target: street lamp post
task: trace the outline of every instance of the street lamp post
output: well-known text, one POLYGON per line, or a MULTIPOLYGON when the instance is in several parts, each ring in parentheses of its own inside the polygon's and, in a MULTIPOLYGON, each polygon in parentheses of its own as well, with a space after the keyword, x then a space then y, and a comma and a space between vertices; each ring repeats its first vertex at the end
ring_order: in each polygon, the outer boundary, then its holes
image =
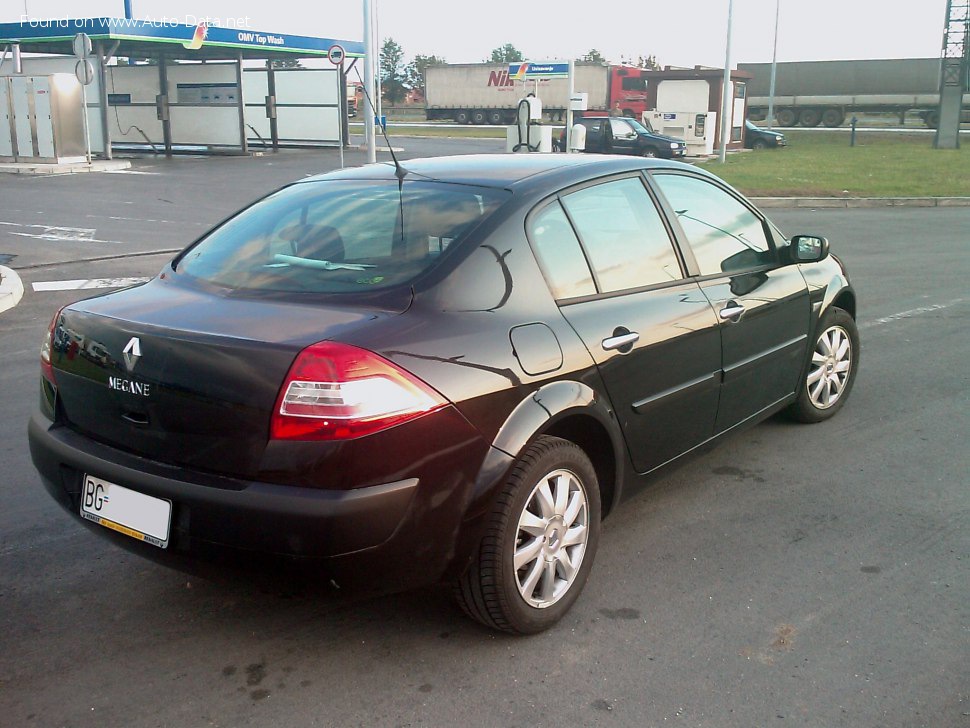
POLYGON ((725 63, 722 87, 721 122, 721 134, 719 156, 719 160, 722 164, 726 162, 726 150, 731 127, 730 112, 733 106, 733 95, 730 77, 732 21, 733 13, 733 0, 729 0, 727 26, 726 49, 725 63))
POLYGON ((776 0, 776 14, 775 23, 773 52, 770 77, 769 100, 767 116, 767 128, 771 129, 774 116, 774 101, 776 85, 777 50, 778 42, 778 32, 781 0, 776 0))

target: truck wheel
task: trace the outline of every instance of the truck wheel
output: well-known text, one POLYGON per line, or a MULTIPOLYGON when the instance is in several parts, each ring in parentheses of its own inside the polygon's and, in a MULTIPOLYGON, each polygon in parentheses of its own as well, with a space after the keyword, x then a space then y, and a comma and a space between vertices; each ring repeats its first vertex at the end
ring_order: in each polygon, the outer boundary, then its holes
POLYGON ((775 115, 778 125, 786 127, 791 127, 795 125, 797 121, 797 117, 795 111, 789 108, 777 109, 775 115))
POLYGON ((930 128, 937 128, 939 124, 939 114, 938 110, 932 110, 925 113, 924 120, 925 124, 930 128))
POLYGON ((483 110, 475 110, 471 112, 471 122, 476 125, 481 125, 486 123, 487 119, 487 113, 483 110))
POLYGON ((595 555, 600 529, 600 493, 595 471, 588 457, 576 444, 559 438, 540 436, 518 459, 496 501, 477 554, 466 572, 457 580, 454 591, 456 599, 467 615, 489 627, 517 634, 533 634, 551 627, 566 613, 578 597, 587 579, 595 555))
POLYGON ((496 110, 488 113, 488 123, 492 125, 501 125, 503 122, 503 115, 501 111, 496 110))
POLYGON ((844 121, 844 114, 841 109, 834 108, 830 108, 823 111, 821 118, 821 123, 827 127, 832 128, 841 126, 844 121))
POLYGON ((816 109, 812 108, 808 108, 800 111, 798 119, 801 125, 805 127, 814 127, 818 126, 821 120, 821 113, 816 109))
POLYGON ((465 110, 460 110, 455 113, 455 121, 459 124, 469 124, 469 113, 465 110))

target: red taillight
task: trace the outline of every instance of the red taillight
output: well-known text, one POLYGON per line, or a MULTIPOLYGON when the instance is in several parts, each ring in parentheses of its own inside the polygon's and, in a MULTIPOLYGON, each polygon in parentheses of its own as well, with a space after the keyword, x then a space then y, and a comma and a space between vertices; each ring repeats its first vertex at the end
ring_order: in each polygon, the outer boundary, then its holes
POLYGON ((51 360, 54 343, 54 334, 58 320, 61 314, 62 308, 57 311, 51 320, 41 351, 41 366, 42 376, 49 382, 56 387, 56 381, 51 360))
POLYGON ((357 438, 409 421, 446 405, 447 401, 436 391, 416 377, 373 352, 348 345, 332 342, 320 342, 304 349, 291 366, 277 400, 271 422, 271 439, 294 440, 336 440, 357 438))

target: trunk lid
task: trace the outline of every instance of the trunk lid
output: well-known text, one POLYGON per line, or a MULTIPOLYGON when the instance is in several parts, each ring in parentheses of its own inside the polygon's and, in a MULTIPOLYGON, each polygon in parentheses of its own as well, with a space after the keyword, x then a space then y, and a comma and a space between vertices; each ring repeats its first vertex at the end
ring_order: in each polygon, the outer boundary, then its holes
POLYGON ((327 339, 336 339, 375 319, 395 315, 408 307, 409 295, 384 296, 384 307, 373 304, 346 306, 310 301, 242 298, 196 288, 162 276, 141 287, 79 302, 64 309, 55 332, 52 360, 57 385, 60 415, 71 427, 99 441, 159 462, 241 478, 254 478, 268 439, 270 417, 280 388, 293 359, 305 346, 327 339))

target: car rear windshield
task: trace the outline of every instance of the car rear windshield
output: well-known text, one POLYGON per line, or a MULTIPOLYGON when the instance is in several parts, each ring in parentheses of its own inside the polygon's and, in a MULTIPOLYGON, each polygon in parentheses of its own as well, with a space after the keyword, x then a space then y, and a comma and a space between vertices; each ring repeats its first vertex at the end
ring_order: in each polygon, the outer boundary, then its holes
POLYGON ((231 289, 280 292, 355 293, 407 283, 436 263, 444 252, 491 214, 510 194, 505 190, 427 181, 332 181, 303 182, 274 193, 233 217, 193 246, 177 262, 177 271, 231 289))

